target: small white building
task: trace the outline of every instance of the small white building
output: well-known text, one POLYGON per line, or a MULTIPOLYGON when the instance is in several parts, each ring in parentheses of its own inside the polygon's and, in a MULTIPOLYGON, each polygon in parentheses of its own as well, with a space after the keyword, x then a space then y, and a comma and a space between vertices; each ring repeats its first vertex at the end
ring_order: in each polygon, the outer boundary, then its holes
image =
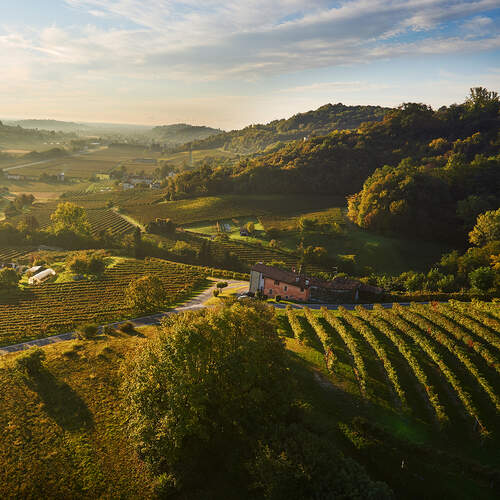
POLYGON ((34 275, 34 276, 30 277, 28 281, 30 285, 36 284, 40 284, 42 283, 51 277, 56 275, 56 272, 52 269, 49 268, 34 275))
POLYGON ((30 274, 34 275, 42 271, 43 270, 43 266, 39 265, 37 266, 32 267, 28 269, 27 269, 26 273, 30 273, 30 274))

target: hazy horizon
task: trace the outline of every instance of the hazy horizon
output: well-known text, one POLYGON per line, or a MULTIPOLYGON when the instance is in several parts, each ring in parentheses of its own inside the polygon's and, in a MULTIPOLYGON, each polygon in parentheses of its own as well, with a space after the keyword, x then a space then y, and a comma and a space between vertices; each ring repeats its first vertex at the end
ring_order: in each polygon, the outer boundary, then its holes
POLYGON ((286 117, 330 103, 395 106, 407 101, 422 102, 436 107, 464 101, 470 87, 481 85, 492 90, 500 89, 500 9, 496 0, 417 0, 407 1, 373 0, 328 1, 324 0, 248 0, 227 5, 219 0, 149 0, 21 0, 3 8, 0 26, 0 55, 5 77, 0 83, 0 113, 8 119, 51 119, 77 122, 127 124, 152 126, 179 123, 202 125, 229 130, 286 117))

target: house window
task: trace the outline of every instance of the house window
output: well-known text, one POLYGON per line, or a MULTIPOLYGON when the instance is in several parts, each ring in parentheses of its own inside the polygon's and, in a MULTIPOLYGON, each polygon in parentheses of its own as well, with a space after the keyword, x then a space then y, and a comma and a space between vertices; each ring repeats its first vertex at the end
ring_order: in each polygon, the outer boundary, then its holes
POLYGON ((273 294, 273 290, 271 289, 269 289, 269 295, 272 295, 273 294))
POLYGON ((288 289, 289 288, 285 285, 284 287, 284 291, 287 291, 288 289))
POLYGON ((302 286, 300 289, 301 292, 304 292, 304 288, 302 286))
POLYGON ((275 280, 274 283, 275 285, 279 285, 281 283, 277 280, 275 280))

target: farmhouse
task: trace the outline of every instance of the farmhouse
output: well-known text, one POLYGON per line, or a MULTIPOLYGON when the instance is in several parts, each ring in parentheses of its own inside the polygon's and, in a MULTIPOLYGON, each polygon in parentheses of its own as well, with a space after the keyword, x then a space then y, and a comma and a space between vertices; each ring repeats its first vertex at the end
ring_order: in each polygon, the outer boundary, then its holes
POLYGON ((51 277, 56 275, 56 272, 52 269, 47 269, 45 270, 40 272, 29 278, 28 282, 32 285, 35 284, 40 284, 42 283, 51 277))
POLYGON ((255 293, 259 291, 271 298, 278 296, 284 299, 303 301, 330 302, 348 302, 357 301, 361 298, 379 295, 384 291, 380 288, 368 285, 356 280, 344 278, 337 278, 329 281, 320 279, 258 263, 251 268, 249 292, 255 293))

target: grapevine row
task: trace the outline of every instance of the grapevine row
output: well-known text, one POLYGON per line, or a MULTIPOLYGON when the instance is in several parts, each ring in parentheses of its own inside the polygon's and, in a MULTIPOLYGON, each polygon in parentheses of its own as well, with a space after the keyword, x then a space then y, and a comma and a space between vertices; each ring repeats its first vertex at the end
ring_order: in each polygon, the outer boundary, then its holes
POLYGON ((382 362, 388 377, 392 384, 404 408, 407 407, 405 392, 401 386, 398 375, 389 358, 386 351, 374 334, 370 326, 343 307, 339 307, 342 316, 355 330, 361 334, 376 353, 382 362))
POLYGON ((459 346, 446 334, 437 332, 435 328, 437 323, 433 320, 440 321, 429 308, 426 316, 431 316, 432 320, 430 321, 425 317, 421 316, 421 308, 417 309, 420 315, 407 308, 399 308, 403 317, 416 325, 423 331, 427 331, 437 342, 445 347, 451 353, 457 357, 479 383, 492 401, 498 411, 500 411, 500 400, 487 380, 482 376, 477 367, 464 350, 459 346))
POLYGON ((410 368, 417 379, 424 388, 438 420, 443 423, 449 420, 436 392, 431 384, 420 363, 412 351, 398 331, 393 328, 390 324, 378 317, 373 313, 371 313, 361 306, 357 306, 356 309, 359 315, 383 334, 390 339, 407 362, 410 368))
POLYGON ((316 334, 320 340, 323 346, 325 354, 325 361, 328 368, 332 369, 333 364, 336 360, 335 355, 332 349, 332 342, 327 332, 323 326, 319 321, 317 317, 308 307, 305 307, 304 310, 305 315, 308 321, 314 330, 316 334))
POLYGON ((341 320, 329 311, 323 308, 323 313, 325 318, 331 326, 340 336, 347 347, 354 361, 355 367, 355 371, 357 375, 362 393, 365 394, 366 390, 366 384, 367 374, 363 358, 359 350, 357 343, 341 320))
POLYGON ((381 307, 373 307, 379 315, 398 327, 403 332, 415 341, 422 349, 434 362, 440 369, 443 374, 455 391, 468 413, 475 419, 482 431, 486 430, 481 421, 479 414, 472 401, 470 396, 463 388, 460 382, 456 376, 448 367, 440 355, 435 350, 425 336, 403 319, 398 316, 395 312, 401 312, 402 308, 395 304, 392 311, 386 310, 381 307))

